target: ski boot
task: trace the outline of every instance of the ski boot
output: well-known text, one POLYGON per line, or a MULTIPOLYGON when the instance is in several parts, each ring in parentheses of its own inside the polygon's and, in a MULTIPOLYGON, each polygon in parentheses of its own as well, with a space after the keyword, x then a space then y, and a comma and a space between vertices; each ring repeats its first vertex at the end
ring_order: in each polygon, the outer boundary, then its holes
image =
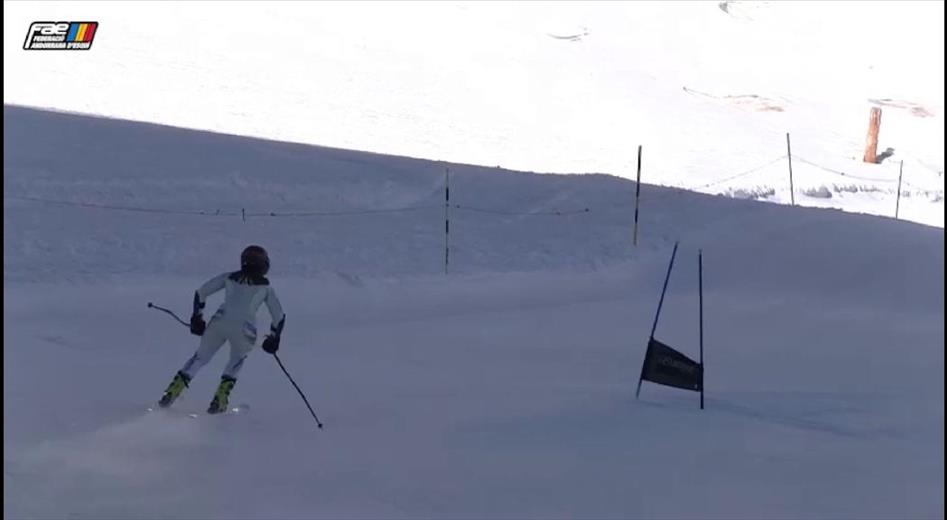
POLYGON ((214 397, 209 406, 207 413, 214 414, 225 412, 228 407, 230 393, 235 383, 235 379, 227 376, 223 376, 214 397))
POLYGON ((189 386, 190 377, 180 371, 176 373, 176 374, 158 403, 159 407, 164 408, 169 406, 178 398, 185 388, 189 386))

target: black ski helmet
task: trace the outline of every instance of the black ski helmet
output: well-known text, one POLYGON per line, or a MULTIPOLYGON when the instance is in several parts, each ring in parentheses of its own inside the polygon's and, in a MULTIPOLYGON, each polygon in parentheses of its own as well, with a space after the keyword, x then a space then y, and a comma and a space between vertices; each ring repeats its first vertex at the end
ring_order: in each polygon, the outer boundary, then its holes
POLYGON ((270 265, 268 254, 263 247, 256 245, 250 245, 244 249, 241 255, 241 270, 247 273, 262 276, 268 272, 270 265))

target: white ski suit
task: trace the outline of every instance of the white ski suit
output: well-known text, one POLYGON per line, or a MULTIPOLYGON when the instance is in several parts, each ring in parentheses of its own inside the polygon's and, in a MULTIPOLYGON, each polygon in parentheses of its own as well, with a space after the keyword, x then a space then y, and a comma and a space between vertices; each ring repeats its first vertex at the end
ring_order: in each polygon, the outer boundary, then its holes
POLYGON ((225 290, 224 302, 210 320, 202 336, 200 344, 194 355, 186 362, 181 371, 191 378, 212 359, 223 343, 229 341, 230 345, 230 358, 223 372, 223 377, 235 380, 248 354, 253 348, 257 339, 256 316, 259 307, 265 302, 272 319, 271 333, 277 336, 281 333, 285 318, 281 305, 274 290, 265 277, 250 277, 238 271, 231 273, 224 273, 209 280, 196 291, 194 299, 194 312, 199 315, 206 302, 207 297, 223 289, 225 290))

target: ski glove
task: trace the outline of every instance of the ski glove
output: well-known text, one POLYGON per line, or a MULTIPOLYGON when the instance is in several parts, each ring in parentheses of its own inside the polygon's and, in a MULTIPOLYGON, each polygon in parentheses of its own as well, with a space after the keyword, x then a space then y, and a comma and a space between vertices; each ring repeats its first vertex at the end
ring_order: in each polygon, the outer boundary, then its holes
POLYGON ((190 332, 195 335, 202 336, 206 328, 206 324, 205 322, 200 314, 196 313, 192 315, 190 322, 190 332))
POLYGON ((279 343, 280 339, 278 335, 267 335, 262 344, 262 349, 266 352, 270 354, 274 354, 278 351, 279 347, 279 343))

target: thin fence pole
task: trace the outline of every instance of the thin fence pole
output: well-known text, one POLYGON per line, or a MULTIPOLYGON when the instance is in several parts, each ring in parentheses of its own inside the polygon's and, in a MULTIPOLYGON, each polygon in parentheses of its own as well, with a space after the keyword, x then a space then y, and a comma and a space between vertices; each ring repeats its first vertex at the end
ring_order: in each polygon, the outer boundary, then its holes
POLYGON ((702 262, 702 250, 699 250, 699 327, 699 360, 701 375, 700 409, 704 410, 704 358, 703 353, 704 349, 703 318, 703 307, 702 262))
POLYGON ((449 168, 446 168, 445 175, 445 246, 444 267, 445 275, 447 275, 449 271, 449 209, 450 205, 449 200, 449 168))
POLYGON ((634 221, 633 244, 636 248, 637 244, 638 232, 639 210, 640 193, 641 183, 641 169, 642 147, 640 144, 638 150, 637 173, 635 206, 634 221))
POLYGON ((897 193, 896 206, 895 219, 898 219, 899 213, 899 206, 901 190, 903 173, 903 159, 900 163, 899 176, 897 193))
POLYGON ((790 135, 787 131, 786 135, 787 147, 787 153, 789 169, 790 192, 791 198, 791 205, 795 206, 794 205, 794 186, 793 182, 792 161, 791 149, 790 140, 790 135))

